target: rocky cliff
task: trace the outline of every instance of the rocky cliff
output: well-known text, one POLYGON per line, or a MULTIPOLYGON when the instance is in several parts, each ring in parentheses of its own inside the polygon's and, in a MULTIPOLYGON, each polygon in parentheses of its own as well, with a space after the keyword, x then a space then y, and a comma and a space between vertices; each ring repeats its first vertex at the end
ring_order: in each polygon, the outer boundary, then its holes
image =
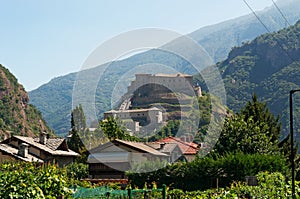
POLYGON ((27 93, 22 85, 20 85, 14 75, 9 72, 9 70, 4 67, 0 63, 0 140, 1 140, 8 136, 13 134, 17 135, 21 135, 32 136, 36 135, 42 131, 50 132, 50 130, 47 126, 42 118, 41 113, 33 106, 28 104, 29 98, 27 93))

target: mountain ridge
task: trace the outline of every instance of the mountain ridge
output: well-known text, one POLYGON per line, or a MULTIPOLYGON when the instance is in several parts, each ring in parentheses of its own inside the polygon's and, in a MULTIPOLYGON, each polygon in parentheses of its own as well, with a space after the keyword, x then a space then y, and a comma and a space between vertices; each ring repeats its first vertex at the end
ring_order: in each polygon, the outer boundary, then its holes
MULTIPOLYGON (((243 104, 250 100, 253 93, 255 93, 259 96, 260 100, 265 101, 275 115, 280 115, 283 123, 283 132, 286 136, 289 130, 288 101, 289 91, 300 87, 299 74, 300 76, 300 20, 294 25, 273 33, 264 34, 243 46, 233 49, 226 60, 217 64, 217 67, 221 69, 223 72, 222 76, 225 83, 228 99, 228 106, 234 111, 239 111, 243 104)), ((299 116, 299 112, 297 110, 295 115, 299 116)), ((296 129, 299 129, 300 125, 296 125, 296 129)))
MULTIPOLYGON (((240 24, 234 19, 230 20, 229 26, 225 22, 221 23, 225 28, 219 30, 214 28, 219 25, 215 25, 195 31, 189 35, 201 45, 202 45, 216 63, 224 58, 225 60, 232 47, 244 44, 251 39, 267 31, 254 16, 250 14, 241 18, 245 23, 240 24), (205 35, 203 32, 209 32, 213 33, 205 35), (230 25, 236 23, 234 27, 230 25)), ((32 100, 31 103, 35 105, 40 109, 49 125, 53 128, 60 134, 67 133, 70 127, 70 114, 72 107, 72 95, 75 73, 71 76, 67 75, 59 78, 61 85, 57 82, 51 81, 46 88, 42 86, 37 89, 30 92, 29 94, 32 100), (49 93, 56 89, 53 95, 49 93), (47 110, 50 105, 51 108, 47 110)), ((138 54, 123 60, 114 62, 110 66, 110 71, 106 71, 103 79, 99 81, 98 87, 96 92, 97 114, 100 115, 105 111, 110 109, 110 99, 112 95, 109 91, 113 90, 115 85, 123 71, 127 71, 134 66, 146 63, 159 63, 164 65, 171 66, 179 72, 191 74, 192 73, 189 69, 187 61, 174 56, 167 55, 157 50, 151 50, 143 53, 138 54)), ((259 13, 265 24, 271 24, 269 28, 272 31, 285 27, 285 23, 274 6, 259 13)), ((300 5, 299 0, 294 0, 286 4, 282 2, 282 10, 286 15, 291 24, 300 18, 300 13, 295 11, 300 10, 300 5)), ((92 92, 88 90, 87 92, 92 92)))

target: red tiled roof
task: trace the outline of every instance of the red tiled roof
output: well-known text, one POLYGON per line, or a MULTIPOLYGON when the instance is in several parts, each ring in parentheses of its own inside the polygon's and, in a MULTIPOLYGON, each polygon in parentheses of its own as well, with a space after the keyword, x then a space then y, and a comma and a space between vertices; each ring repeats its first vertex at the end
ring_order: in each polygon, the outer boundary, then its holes
POLYGON ((186 155, 193 155, 197 154, 199 150, 198 145, 192 142, 185 142, 181 140, 179 139, 181 138, 171 137, 168 137, 164 138, 160 140, 159 141, 159 142, 172 143, 177 143, 179 147, 185 156, 186 155))

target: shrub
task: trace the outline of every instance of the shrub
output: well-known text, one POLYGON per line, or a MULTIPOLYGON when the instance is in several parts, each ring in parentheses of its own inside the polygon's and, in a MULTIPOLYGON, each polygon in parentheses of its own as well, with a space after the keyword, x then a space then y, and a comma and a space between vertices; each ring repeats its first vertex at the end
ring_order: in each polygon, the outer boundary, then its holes
POLYGON ((69 178, 74 178, 72 179, 78 180, 83 179, 88 177, 88 165, 86 164, 74 162, 74 163, 71 164, 66 166, 67 174, 69 178))
POLYGON ((202 190, 213 188, 217 186, 217 177, 218 179, 218 187, 224 187, 228 186, 234 181, 239 181, 244 180, 245 176, 255 175, 261 171, 278 172, 276 171, 286 174, 288 168, 285 159, 282 155, 258 154, 245 154, 241 152, 229 153, 219 157, 207 157, 200 159, 196 159, 195 161, 188 163, 181 163, 170 165, 162 169, 148 173, 127 173, 129 179, 134 186, 142 187, 145 182, 150 183, 154 181, 157 182, 158 186, 165 184, 175 189, 181 189, 185 191, 202 190))
MULTIPOLYGON (((286 182, 284 175, 278 172, 268 173, 270 172, 260 172, 257 174, 258 182, 258 186, 249 186, 244 183, 246 182, 239 182, 237 181, 232 183, 230 187, 224 188, 214 189, 210 189, 203 191, 190 191, 185 192, 179 189, 175 189, 168 192, 168 197, 171 199, 182 199, 186 198, 193 199, 204 199, 209 198, 214 199, 225 198, 223 199, 230 198, 262 198, 266 199, 281 198, 291 198, 291 188, 290 184, 286 182)), ((297 186, 296 187, 296 193, 297 199, 299 196, 297 193, 300 191, 299 186, 299 182, 296 182, 297 186)))
POLYGON ((56 198, 60 196, 65 196, 66 199, 69 195, 70 197, 70 192, 68 188, 66 171, 64 169, 60 169, 55 165, 45 165, 41 166, 34 163, 14 162, 12 163, 5 163, 0 166, 0 198, 34 198, 38 199, 49 198, 56 198))

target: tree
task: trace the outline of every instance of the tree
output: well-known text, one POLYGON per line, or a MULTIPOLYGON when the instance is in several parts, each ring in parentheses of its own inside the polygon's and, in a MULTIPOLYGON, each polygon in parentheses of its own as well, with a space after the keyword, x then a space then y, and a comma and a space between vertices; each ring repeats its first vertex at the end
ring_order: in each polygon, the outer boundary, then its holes
POLYGON ((215 150, 218 154, 222 155, 229 152, 241 151, 248 154, 258 153, 257 152, 265 154, 271 153, 275 153, 279 152, 278 144, 279 140, 274 142, 273 143, 268 131, 269 127, 267 123, 263 122, 255 122, 253 117, 249 117, 246 121, 241 115, 235 115, 230 118, 226 118, 222 132, 216 145, 215 150))
POLYGON ((73 127, 76 131, 80 132, 85 131, 87 127, 86 124, 86 120, 82 106, 83 105, 81 105, 77 106, 72 112, 71 117, 72 118, 71 123, 72 129, 73 127))
POLYGON ((268 135, 271 139, 272 142, 277 142, 280 137, 281 131, 281 125, 279 116, 275 117, 270 111, 266 104, 267 103, 259 102, 256 95, 257 94, 253 94, 252 99, 252 101, 248 101, 245 107, 242 109, 240 114, 243 115, 245 121, 247 121, 251 116, 255 123, 256 122, 264 122, 269 125, 268 126, 268 130, 267 128, 268 135))
POLYGON ((127 132, 126 131, 124 126, 122 126, 121 122, 118 121, 118 120, 111 117, 109 117, 104 120, 100 121, 100 127, 103 132, 105 135, 109 140, 119 139, 124 140, 137 141, 140 139, 136 138, 138 137, 132 136, 127 132))
POLYGON ((257 152, 266 154, 271 153, 277 153, 281 151, 280 146, 280 141, 281 125, 279 121, 279 117, 275 118, 263 102, 259 102, 255 93, 252 98, 252 101, 247 103, 245 107, 239 113, 227 118, 226 118, 222 132, 220 137, 215 147, 215 151, 219 154, 224 154, 229 152, 240 151, 247 153, 255 153, 257 152))
POLYGON ((87 159, 88 153, 87 149, 84 144, 82 140, 82 137, 83 135, 86 131, 86 127, 85 118, 82 107, 80 104, 79 106, 74 109, 71 114, 71 135, 72 135, 68 143, 69 148, 74 151, 80 154, 80 157, 76 160, 79 162, 85 162, 87 159))

